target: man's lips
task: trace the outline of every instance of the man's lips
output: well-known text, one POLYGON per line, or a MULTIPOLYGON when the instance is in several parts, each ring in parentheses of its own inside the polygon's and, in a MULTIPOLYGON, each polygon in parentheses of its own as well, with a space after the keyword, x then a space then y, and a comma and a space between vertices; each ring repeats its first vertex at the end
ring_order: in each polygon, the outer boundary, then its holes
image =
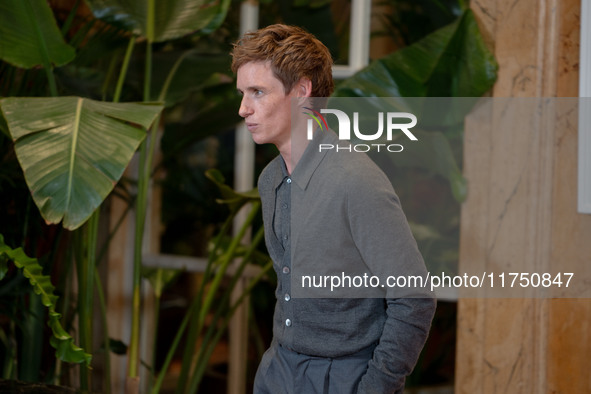
POLYGON ((254 123, 251 123, 247 122, 246 125, 248 130, 251 131, 255 130, 257 128, 258 124, 254 123))

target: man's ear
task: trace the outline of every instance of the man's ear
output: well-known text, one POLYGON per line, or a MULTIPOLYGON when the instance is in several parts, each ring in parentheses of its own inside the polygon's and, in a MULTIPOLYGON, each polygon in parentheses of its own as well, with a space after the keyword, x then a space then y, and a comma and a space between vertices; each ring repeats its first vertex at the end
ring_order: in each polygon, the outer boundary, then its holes
POLYGON ((295 87, 297 89, 296 93, 297 97, 311 97, 312 93, 312 83, 309 79, 304 77, 300 79, 297 83, 295 87))

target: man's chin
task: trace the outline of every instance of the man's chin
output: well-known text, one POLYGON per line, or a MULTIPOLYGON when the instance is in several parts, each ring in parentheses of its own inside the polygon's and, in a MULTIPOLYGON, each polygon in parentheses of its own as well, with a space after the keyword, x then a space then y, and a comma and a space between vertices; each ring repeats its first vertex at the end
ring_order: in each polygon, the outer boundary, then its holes
POLYGON ((251 136, 255 144, 261 145, 264 144, 270 143, 270 142, 266 140, 263 136, 259 135, 256 134, 258 133, 251 133, 251 136))

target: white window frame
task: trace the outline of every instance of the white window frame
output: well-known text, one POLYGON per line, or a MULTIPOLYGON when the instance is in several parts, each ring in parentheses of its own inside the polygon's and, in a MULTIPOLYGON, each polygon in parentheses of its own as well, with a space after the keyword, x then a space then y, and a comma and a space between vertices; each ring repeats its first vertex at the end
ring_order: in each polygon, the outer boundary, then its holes
POLYGON ((336 79, 342 79, 350 77, 356 72, 368 65, 369 59, 370 35, 371 7, 371 0, 352 0, 351 7, 350 34, 349 56, 347 65, 333 65, 333 77, 336 79))

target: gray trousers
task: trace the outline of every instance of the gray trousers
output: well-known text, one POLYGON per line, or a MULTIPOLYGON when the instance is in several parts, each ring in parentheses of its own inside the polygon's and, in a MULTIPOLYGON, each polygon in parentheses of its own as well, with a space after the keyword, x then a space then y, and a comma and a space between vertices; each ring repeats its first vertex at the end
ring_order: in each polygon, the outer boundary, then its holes
POLYGON ((277 344, 274 340, 270 347, 264 354, 255 376, 254 389, 254 394, 356 394, 358 384, 367 369, 368 363, 373 354, 374 345, 354 354, 337 358, 327 358, 304 355, 290 350, 277 344))

